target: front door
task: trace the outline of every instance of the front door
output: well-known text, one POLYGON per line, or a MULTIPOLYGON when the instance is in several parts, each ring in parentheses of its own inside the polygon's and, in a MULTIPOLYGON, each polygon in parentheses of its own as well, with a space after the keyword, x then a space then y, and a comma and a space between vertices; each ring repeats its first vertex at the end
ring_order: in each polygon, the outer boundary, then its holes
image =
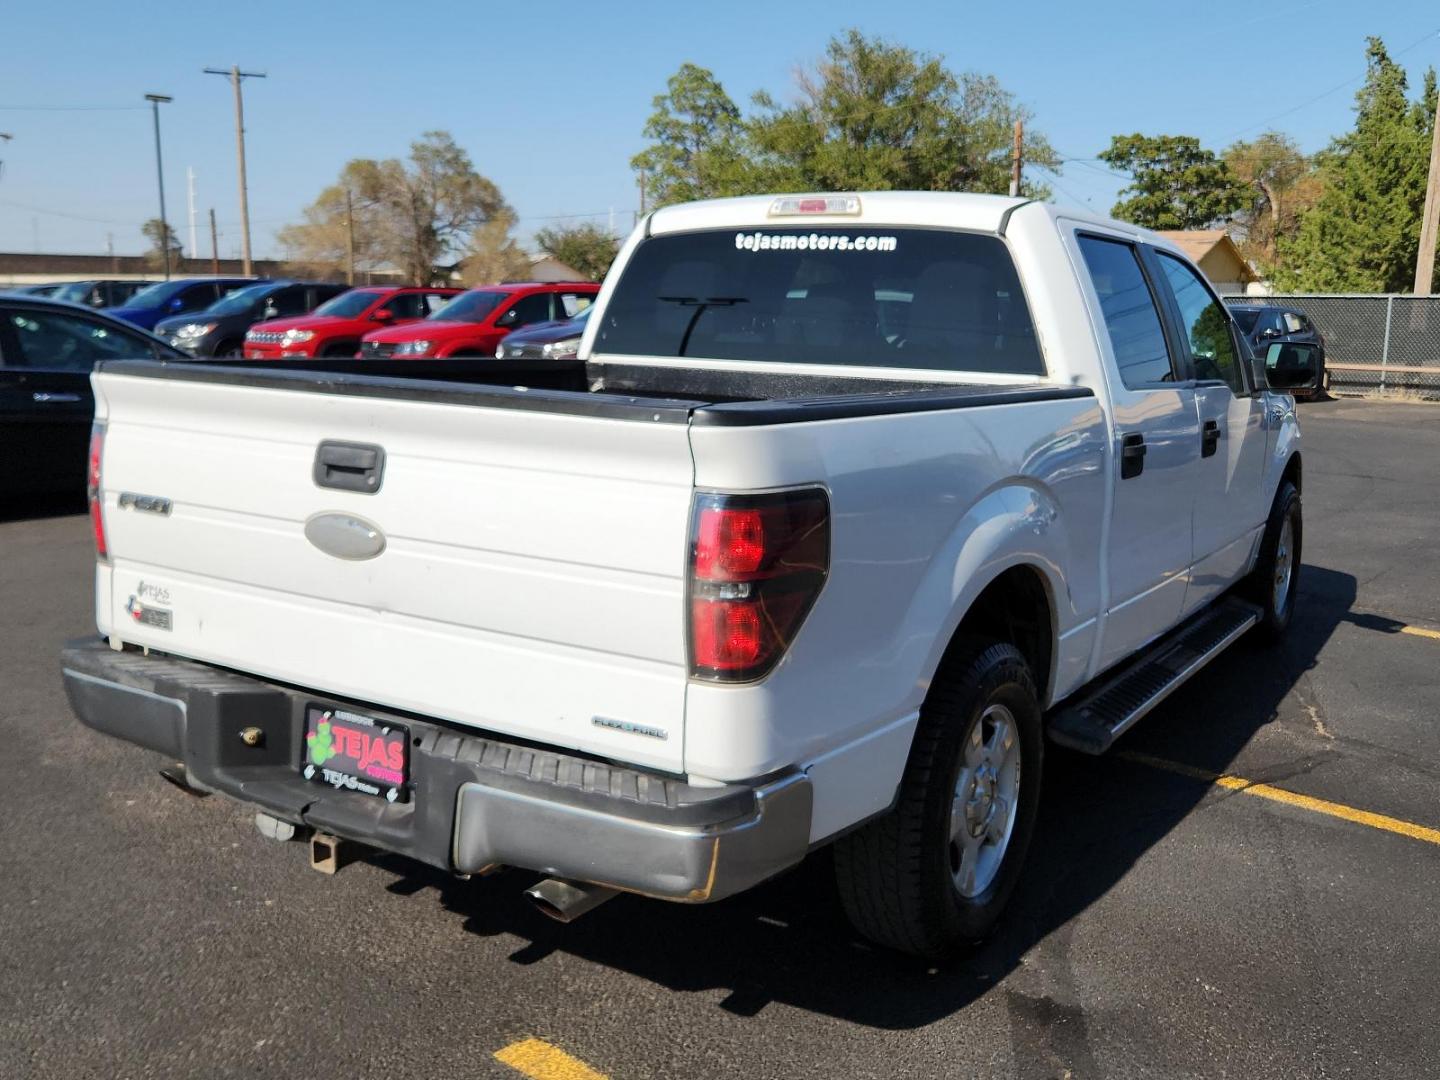
POLYGON ((1187 613, 1214 599, 1238 579, 1245 570, 1256 539, 1269 511, 1260 486, 1266 450, 1262 395, 1253 391, 1230 314, 1192 265, 1159 250, 1154 254, 1164 282, 1164 292, 1195 379, 1195 399, 1201 439, 1201 457, 1195 476, 1194 565, 1184 606, 1187 613))
POLYGON ((1193 482, 1200 455, 1200 428, 1186 362, 1165 332, 1159 289, 1137 246, 1125 238, 1087 230, 1073 235, 1090 283, 1089 298, 1113 400, 1114 486, 1108 542, 1103 558, 1107 579, 1106 616, 1096 656, 1096 672, 1106 669, 1171 628, 1180 619, 1192 555, 1193 482))

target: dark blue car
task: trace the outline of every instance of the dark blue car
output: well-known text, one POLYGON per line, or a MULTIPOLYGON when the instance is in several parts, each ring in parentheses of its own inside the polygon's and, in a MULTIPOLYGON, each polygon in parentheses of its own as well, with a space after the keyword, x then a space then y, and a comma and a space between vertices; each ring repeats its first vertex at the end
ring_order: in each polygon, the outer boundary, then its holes
POLYGON ((108 309, 107 313, 147 330, 153 330, 160 320, 171 316, 202 311, 230 292, 256 283, 255 279, 239 278, 188 278, 157 283, 131 297, 123 306, 108 309))
POLYGON ((499 359, 570 359, 576 356, 588 317, 593 307, 589 305, 571 318, 542 322, 516 331, 506 336, 496 348, 495 357, 499 359))

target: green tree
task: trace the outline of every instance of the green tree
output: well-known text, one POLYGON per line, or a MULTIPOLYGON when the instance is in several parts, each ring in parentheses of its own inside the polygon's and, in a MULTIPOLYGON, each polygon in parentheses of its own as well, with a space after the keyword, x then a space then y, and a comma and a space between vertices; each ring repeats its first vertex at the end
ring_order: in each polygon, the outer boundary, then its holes
POLYGON ((387 263, 402 269, 407 280, 422 285, 434 280, 443 257, 459 255, 473 231, 496 215, 505 205, 496 185, 476 171, 468 155, 446 131, 430 131, 412 143, 408 162, 397 159, 355 159, 346 164, 336 184, 326 189, 305 212, 306 222, 280 230, 279 241, 297 262, 343 261, 346 241, 345 209, 347 189, 353 206, 357 255, 364 250, 366 264, 387 263))
POLYGON ((461 269, 463 281, 470 286, 525 279, 529 276, 532 264, 531 260, 515 241, 513 231, 517 216, 508 208, 501 208, 473 231, 461 269))
POLYGON ((655 206, 738 193, 745 168, 741 152, 742 126, 740 112, 711 71, 686 62, 668 79, 666 92, 653 98, 653 112, 642 131, 652 144, 632 159, 632 167, 642 174, 647 185, 647 200, 655 206))
POLYGON ((1324 190, 1292 236, 1281 236, 1278 247, 1283 265, 1275 281, 1284 288, 1324 291, 1407 291, 1413 284, 1436 98, 1435 72, 1428 70, 1419 102, 1410 101, 1405 70, 1391 59, 1380 38, 1370 38, 1367 45, 1367 77, 1356 97, 1356 118, 1353 130, 1335 139, 1317 160, 1324 190))
POLYGON ((1277 245, 1280 237, 1292 234, 1303 217, 1319 198, 1323 185, 1318 171, 1290 137, 1268 130, 1253 140, 1237 142, 1224 152, 1223 159, 1232 176, 1247 187, 1247 200, 1233 219, 1234 233, 1244 254, 1267 274, 1273 274, 1279 266, 1277 245))
MULTIPOLYGON (((828 42, 825 57, 812 68, 797 73, 798 102, 784 106, 765 90, 753 96, 754 113, 745 118, 710 71, 686 63, 672 76, 643 132, 653 143, 631 162, 648 180, 654 206, 698 198, 776 191, 891 189, 1005 192, 1009 186, 1012 127, 1017 119, 1028 122, 1024 151, 1026 163, 1055 169, 1060 161, 1046 140, 1029 122, 1030 115, 992 76, 951 71, 941 58, 850 30, 828 42)), ((1023 192, 1038 198, 1049 194, 1045 187, 1027 180, 1023 192)))
POLYGON ((145 256, 147 266, 160 270, 166 263, 164 250, 169 249, 169 265, 172 270, 179 270, 183 252, 182 246, 173 228, 157 217, 144 222, 141 228, 142 234, 150 246, 145 256))
MULTIPOLYGON (((941 58, 851 30, 829 41, 823 60, 798 74, 799 102, 783 107, 766 91, 754 95, 759 114, 747 126, 763 187, 770 189, 815 190, 890 189, 1001 192, 1008 190, 1013 126, 1016 120, 1029 120, 1029 114, 992 76, 952 72, 941 58)), ((1029 124, 1023 152, 1027 163, 1055 169, 1060 161, 1044 137, 1029 124)), ((1027 182, 1024 193, 1044 196, 1046 189, 1027 182)))
POLYGON ((1121 200, 1112 208, 1111 215, 1147 228, 1159 230, 1185 230, 1207 228, 1223 220, 1244 206, 1247 196, 1245 186, 1230 174, 1226 164, 1191 136, 1151 135, 1135 134, 1111 137, 1111 146, 1097 156, 1115 169, 1131 174, 1131 184, 1120 192, 1121 200))
POLYGON ((542 251, 577 270, 589 280, 597 281, 604 277, 618 252, 617 240, 604 230, 590 224, 567 228, 552 228, 539 230, 535 236, 535 241, 542 251))

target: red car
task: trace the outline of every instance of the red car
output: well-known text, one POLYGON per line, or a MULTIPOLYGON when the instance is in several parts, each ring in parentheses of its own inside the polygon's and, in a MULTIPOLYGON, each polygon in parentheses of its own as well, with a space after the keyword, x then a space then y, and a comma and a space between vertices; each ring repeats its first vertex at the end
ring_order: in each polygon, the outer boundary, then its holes
POLYGON ((424 320, 406 326, 376 330, 364 336, 358 356, 368 359, 471 356, 492 357, 500 340, 514 330, 533 324, 572 316, 592 302, 600 287, 594 282, 563 282, 489 285, 467 291, 424 320))
POLYGON ((244 358, 256 360, 276 360, 295 357, 354 357, 364 335, 378 328, 408 324, 427 317, 447 304, 463 290, 453 288, 363 287, 349 290, 321 305, 308 315, 270 320, 253 325, 245 335, 244 358))

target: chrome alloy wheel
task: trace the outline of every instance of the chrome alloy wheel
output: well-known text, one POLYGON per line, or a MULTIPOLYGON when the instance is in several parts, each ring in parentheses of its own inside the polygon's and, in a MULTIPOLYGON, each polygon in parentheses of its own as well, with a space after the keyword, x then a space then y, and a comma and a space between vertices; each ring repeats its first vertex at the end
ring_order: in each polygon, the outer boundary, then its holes
POLYGON ((1293 547, 1294 533, 1292 518, 1287 514, 1283 520, 1275 554, 1272 605, 1273 611, 1284 612, 1293 576, 1293 547))
POLYGON ((992 704, 977 718, 963 740, 963 763, 956 783, 950 816, 949 859, 954 884, 962 897, 973 898, 984 892, 993 882, 1003 862, 1015 824, 1021 775, 1021 759, 1018 724, 1010 710, 1001 704, 992 704))

